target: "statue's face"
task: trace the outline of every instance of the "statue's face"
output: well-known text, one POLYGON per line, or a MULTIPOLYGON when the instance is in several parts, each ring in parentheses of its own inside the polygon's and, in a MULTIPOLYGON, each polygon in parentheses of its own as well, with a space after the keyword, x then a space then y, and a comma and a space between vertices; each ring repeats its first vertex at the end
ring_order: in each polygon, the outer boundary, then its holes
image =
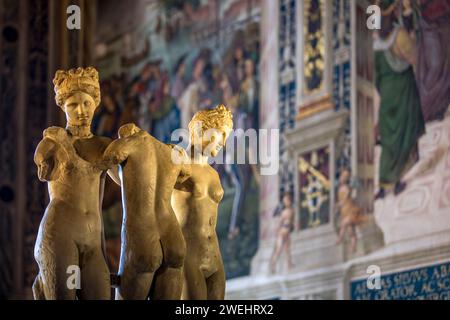
POLYGON ((201 141, 202 153, 206 156, 210 156, 215 157, 224 146, 227 139, 232 129, 224 125, 224 127, 216 129, 210 129, 202 133, 202 137, 197 137, 197 141, 201 141))
POLYGON ((232 128, 225 126, 221 128, 211 129, 204 131, 200 129, 196 130, 192 138, 195 139, 191 142, 196 146, 194 147, 204 155, 210 157, 215 157, 223 147, 229 136, 232 128))
POLYGON ((78 126, 83 126, 90 125, 96 108, 95 102, 93 98, 89 94, 82 92, 77 92, 67 98, 64 104, 64 110, 66 114, 66 118, 69 125, 78 126))

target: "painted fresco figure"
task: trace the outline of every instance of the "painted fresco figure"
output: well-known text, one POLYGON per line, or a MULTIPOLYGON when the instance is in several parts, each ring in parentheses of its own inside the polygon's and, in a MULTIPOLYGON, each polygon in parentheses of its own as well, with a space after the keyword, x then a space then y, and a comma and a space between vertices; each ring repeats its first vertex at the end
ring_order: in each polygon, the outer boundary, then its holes
POLYGON ((424 119, 422 113, 419 94, 413 70, 414 52, 414 45, 408 32, 397 24, 394 12, 395 1, 383 0, 380 4, 382 11, 382 24, 378 39, 374 41, 375 57, 376 87, 380 95, 379 128, 381 147, 381 155, 379 173, 380 189, 375 198, 384 198, 386 189, 394 189, 394 193, 398 194, 405 189, 406 183, 401 181, 402 177, 418 161, 418 141, 425 131, 424 119))
POLYGON ((170 84, 169 79, 167 74, 163 74, 161 85, 162 97, 157 106, 156 104, 152 113, 152 134, 155 138, 164 143, 169 143, 171 136, 172 132, 180 127, 180 112, 176 104, 176 100, 170 95, 170 84))
MULTIPOLYGON (((294 265, 292 261, 291 248, 291 234, 294 229, 294 211, 292 205, 292 193, 285 193, 282 200, 283 208, 280 215, 278 226, 276 232, 276 238, 272 255, 270 261, 270 269, 271 273, 276 273, 276 265, 281 254, 284 251, 286 255, 288 269, 292 269, 294 265)), ((278 215, 278 209, 275 214, 278 215)))
MULTIPOLYGON (((231 179, 231 181, 235 189, 229 226, 228 231, 228 238, 233 239, 239 235, 240 231, 238 224, 239 216, 242 212, 244 208, 245 196, 245 191, 247 188, 247 182, 248 178, 245 171, 245 164, 238 164, 235 151, 230 149, 224 154, 227 160, 225 166, 225 172, 231 179)), ((230 75, 225 74, 221 81, 222 99, 229 108, 233 116, 233 127, 236 131, 228 138, 234 140, 234 149, 237 151, 239 143, 246 143, 242 140, 243 132, 246 128, 247 114, 243 112, 235 106, 238 104, 238 96, 233 91, 230 81, 230 75)))
POLYGON ((443 119, 450 104, 450 40, 450 2, 435 0, 427 1, 421 0, 423 7, 419 21, 420 30, 418 40, 418 56, 416 72, 416 80, 418 84, 423 113, 426 121, 439 120, 443 119))
POLYGON ((56 72, 53 82, 55 86, 55 99, 57 104, 66 114, 67 128, 51 127, 44 131, 43 138, 37 147, 34 160, 38 168, 38 178, 48 183, 50 200, 40 224, 35 246, 34 255, 40 270, 33 285, 33 298, 50 300, 57 299, 110 299, 110 275, 104 254, 102 217, 100 212, 106 171, 97 165, 101 160, 103 152, 111 141, 109 138, 94 136, 91 132, 90 128, 93 115, 100 102, 100 89, 97 71, 91 67, 56 72), (68 278, 72 273, 77 278, 72 282, 68 278), (69 286, 69 281, 74 286, 69 286))
POLYGON ((353 254, 355 252, 357 243, 356 226, 357 226, 366 221, 366 217, 362 213, 362 209, 352 200, 352 189, 350 186, 350 171, 347 169, 343 169, 340 174, 337 195, 337 203, 335 209, 340 215, 339 235, 336 244, 340 244, 344 239, 347 232, 349 232, 350 238, 350 249, 353 254))
MULTIPOLYGON (((239 223, 239 215, 243 212, 245 199, 245 191, 247 188, 247 178, 245 170, 245 164, 238 164, 237 161, 234 150, 227 150, 225 155, 227 162, 225 165, 225 172, 230 176, 235 189, 232 208, 228 234, 228 239, 233 239, 238 236, 240 232, 239 223)), ((232 109, 234 128, 245 130, 245 123, 246 115, 238 110, 239 109, 230 108, 231 111, 232 109)), ((229 138, 235 140, 234 143, 235 150, 239 150, 238 143, 246 143, 243 140, 243 133, 239 131, 235 131, 233 135, 229 138)))
POLYGON ((184 281, 183 299, 207 300, 224 300, 225 288, 225 273, 216 231, 218 207, 224 192, 221 185, 218 173, 207 163, 210 156, 215 157, 223 147, 233 127, 232 114, 227 108, 222 105, 210 110, 203 110, 196 113, 189 124, 191 143, 188 149, 190 158, 189 164, 191 176, 185 181, 181 183, 177 183, 172 195, 172 205, 182 229, 186 244, 187 252, 184 267, 184 281))
POLYGON ((188 168, 172 161, 172 148, 156 139, 145 131, 132 124, 126 124, 119 129, 119 138, 111 143, 104 153, 104 166, 111 167, 118 164, 121 181, 123 212, 122 235, 122 245, 119 270, 120 283, 116 291, 116 299, 131 299, 135 300, 152 299, 168 299, 175 300, 180 299, 182 290, 182 269, 186 252, 186 247, 182 232, 170 204, 171 194, 176 182, 181 182, 189 176, 188 168))
POLYGON ((110 81, 106 81, 101 84, 102 100, 102 106, 99 113, 95 115, 93 123, 93 131, 98 134, 110 137, 114 135, 118 129, 121 110, 120 105, 118 101, 118 94, 113 94, 113 82, 111 79, 110 81))
POLYGON ((249 115, 249 127, 257 130, 259 127, 259 99, 258 95, 259 91, 259 86, 257 81, 254 75, 254 62, 250 59, 245 59, 245 77, 240 87, 239 100, 239 106, 245 113, 249 115))
POLYGON ((163 88, 161 84, 162 80, 161 71, 159 66, 161 62, 159 59, 155 61, 151 61, 146 64, 142 70, 140 75, 137 96, 139 101, 137 122, 140 128, 148 132, 152 132, 153 117, 152 113, 160 103, 162 96, 161 88, 163 88))
POLYGON ((170 93, 173 98, 177 101, 181 96, 186 87, 185 75, 186 73, 186 65, 185 61, 188 54, 184 54, 180 57, 179 57, 175 65, 174 69, 174 73, 173 80, 172 80, 170 93))
POLYGON ((205 68, 206 63, 204 58, 200 54, 194 62, 193 72, 191 81, 181 95, 178 100, 178 104, 181 112, 181 127, 187 129, 190 121, 194 114, 198 111, 201 100, 202 93, 206 90, 206 86, 203 79, 203 72, 205 68))

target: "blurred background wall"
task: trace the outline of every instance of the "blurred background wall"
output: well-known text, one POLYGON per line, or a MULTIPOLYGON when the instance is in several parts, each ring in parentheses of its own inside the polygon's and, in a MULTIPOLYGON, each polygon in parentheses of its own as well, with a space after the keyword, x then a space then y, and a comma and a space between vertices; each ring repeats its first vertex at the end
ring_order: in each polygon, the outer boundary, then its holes
MULTIPOLYGON (((1 0, 0 8, 0 298, 31 298, 31 285, 38 270, 32 253, 38 226, 48 200, 46 186, 37 179, 33 153, 44 129, 51 125, 65 126, 64 114, 55 106, 52 79, 56 70, 92 65, 100 71, 102 99, 93 123, 95 134, 116 138, 118 127, 132 121, 165 143, 169 141, 173 130, 184 126, 195 111, 223 103, 233 110, 235 127, 246 129, 279 129, 279 171, 274 175, 261 175, 259 165, 215 165, 226 193, 219 209, 218 232, 227 278, 227 297, 239 299, 341 299, 450 298, 450 120, 447 110, 450 103, 450 23, 450 5, 449 0, 379 1, 383 14, 381 31, 368 30, 366 9, 372 2, 361 0, 188 0, 139 0, 133 1, 107 0, 48 0, 24 1, 1 0), (384 141, 402 141, 409 138, 417 148, 394 151, 389 160, 400 165, 395 170, 379 166, 384 141), (339 238, 342 220, 350 213, 340 205, 349 198, 364 216, 363 223, 355 223, 339 238), (370 265, 379 266, 383 276, 383 289, 375 293, 362 286, 370 265), (69 30, 66 26, 67 6, 77 4, 81 10, 81 30, 69 30), (401 182, 397 192, 384 186, 379 177, 397 175, 401 182), (288 205, 282 201, 286 194, 291 198, 293 215, 288 224, 282 217, 288 205), (412 133, 423 120, 426 134, 416 136, 412 133), (407 169, 401 163, 406 157, 415 159, 407 169), (405 31, 398 39, 398 27, 405 31), (385 106, 394 106, 387 114, 385 106), (354 247, 352 233, 357 239, 354 247)), ((103 205, 109 267, 112 273, 117 272, 122 212, 119 188, 108 180, 103 205)), ((247 145, 247 155, 258 152, 247 145)))

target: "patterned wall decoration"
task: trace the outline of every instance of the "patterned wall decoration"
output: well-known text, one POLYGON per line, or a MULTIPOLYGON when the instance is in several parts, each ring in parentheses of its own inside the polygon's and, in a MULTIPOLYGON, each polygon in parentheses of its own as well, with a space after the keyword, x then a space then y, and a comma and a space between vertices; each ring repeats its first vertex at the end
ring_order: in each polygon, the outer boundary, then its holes
POLYGON ((297 229, 302 230, 314 227, 328 223, 330 217, 329 213, 330 203, 330 188, 331 186, 329 177, 330 175, 329 147, 325 147, 304 154, 299 157, 298 169, 299 189, 299 213, 297 229))
POLYGON ((333 3, 333 58, 333 101, 336 109, 345 108, 350 110, 351 98, 351 84, 350 77, 351 63, 350 58, 351 47, 350 49, 351 41, 350 27, 351 21, 351 13, 350 0, 335 0, 333 3))
POLYGON ((366 18, 365 5, 358 3, 356 10, 356 49, 355 47, 356 62, 355 62, 357 82, 356 91, 356 120, 357 126, 355 134, 356 134, 356 150, 354 151, 357 163, 358 189, 358 193, 359 203, 365 213, 372 213, 374 209, 375 179, 374 180, 375 144, 374 128, 375 126, 374 112, 373 81, 374 77, 373 70, 374 60, 372 51, 365 48, 372 48, 372 33, 366 26, 366 18))
POLYGON ((303 57, 304 67, 304 77, 305 87, 304 85, 305 94, 309 95, 321 90, 324 83, 325 61, 325 43, 324 28, 325 24, 324 15, 324 0, 305 0, 304 3, 304 53, 303 57))
POLYGON ((38 143, 42 138, 42 130, 47 122, 47 97, 48 93, 47 88, 49 79, 48 70, 49 1, 44 0, 36 0, 33 4, 28 6, 28 34, 33 35, 28 38, 27 66, 26 109, 26 147, 25 151, 26 157, 26 210, 24 230, 24 247, 23 251, 24 263, 24 286, 30 288, 36 275, 37 269, 34 259, 33 250, 38 227, 47 202, 46 185, 39 181, 36 177, 36 169, 33 158, 34 151, 38 143))
POLYGON ((20 31, 17 24, 19 13, 19 2, 14 0, 7 0, 0 3, 0 111, 0 219, 0 299, 7 298, 13 289, 13 272, 14 268, 13 239, 13 221, 16 214, 15 200, 17 192, 17 172, 16 161, 17 157, 16 152, 17 139, 16 132, 16 123, 14 120, 14 107, 17 100, 18 78, 17 73, 20 31))
MULTIPOLYGON (((334 0, 332 8, 332 28, 333 32, 332 43, 333 62, 332 71, 332 97, 335 110, 344 108, 350 111, 351 105, 351 16, 351 4, 350 0, 334 0)), ((345 132, 340 154, 336 156, 336 162, 337 174, 339 173, 339 169, 343 167, 351 167, 351 118, 349 117, 347 121, 345 132)))
POLYGON ((279 41, 279 112, 280 142, 280 194, 293 189, 294 174, 292 168, 289 168, 285 143, 283 139, 283 134, 289 129, 293 128, 295 124, 296 106, 296 63, 295 59, 296 53, 296 44, 297 32, 296 19, 297 1, 293 0, 279 0, 279 33, 278 37, 279 41))

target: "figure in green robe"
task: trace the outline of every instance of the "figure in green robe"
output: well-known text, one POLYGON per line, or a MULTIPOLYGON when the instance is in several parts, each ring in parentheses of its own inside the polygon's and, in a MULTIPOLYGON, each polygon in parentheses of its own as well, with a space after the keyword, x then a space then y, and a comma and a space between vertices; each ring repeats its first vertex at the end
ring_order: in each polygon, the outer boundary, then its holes
POLYGON ((378 125, 381 147, 381 156, 379 170, 379 177, 380 189, 376 198, 384 197, 386 189, 394 188, 394 193, 399 194, 406 186, 401 177, 418 161, 418 140, 425 131, 425 125, 421 107, 419 94, 412 65, 415 60, 414 44, 406 30, 397 24, 394 15, 382 16, 382 29, 379 34, 379 38, 374 42, 375 56, 375 84, 381 99, 380 104, 378 125))

